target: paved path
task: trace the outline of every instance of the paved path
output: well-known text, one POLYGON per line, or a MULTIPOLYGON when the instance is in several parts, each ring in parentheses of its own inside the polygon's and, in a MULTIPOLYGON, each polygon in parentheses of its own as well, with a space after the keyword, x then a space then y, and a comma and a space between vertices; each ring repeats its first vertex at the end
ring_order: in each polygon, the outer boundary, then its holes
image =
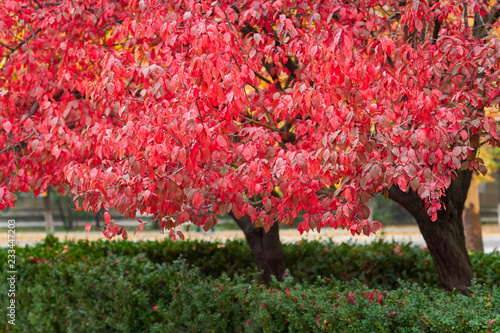
MULTIPOLYGON (((311 240, 320 240, 327 241, 331 240, 337 243, 352 241, 360 243, 367 243, 381 238, 388 241, 394 240, 398 242, 411 242, 418 245, 425 246, 425 242, 417 226, 404 226, 400 227, 388 226, 374 236, 367 237, 363 235, 359 236, 353 236, 348 232, 344 230, 324 229, 320 233, 314 232, 307 234, 300 235, 297 230, 287 229, 280 230, 280 237, 283 242, 296 242, 304 239, 311 240)), ((220 240, 236 239, 244 237, 242 232, 238 230, 216 230, 213 232, 197 232, 192 229, 189 233, 185 233, 186 239, 220 240)), ((483 226, 483 237, 485 252, 491 252, 496 248, 500 251, 500 228, 496 225, 483 226)), ((23 232, 22 228, 16 229, 16 240, 18 246, 32 245, 45 239, 45 232, 23 232)), ((74 231, 70 232, 56 232, 55 236, 62 240, 67 239, 77 240, 82 239, 96 240, 99 239, 105 239, 101 232, 92 231, 88 233, 81 231, 74 231)), ((134 237, 133 232, 129 233, 129 240, 135 241, 148 240, 161 240, 168 236, 160 233, 159 231, 146 231, 142 232, 138 232, 134 237)), ((0 246, 3 247, 7 246, 7 233, 5 230, 0 236, 0 246)))

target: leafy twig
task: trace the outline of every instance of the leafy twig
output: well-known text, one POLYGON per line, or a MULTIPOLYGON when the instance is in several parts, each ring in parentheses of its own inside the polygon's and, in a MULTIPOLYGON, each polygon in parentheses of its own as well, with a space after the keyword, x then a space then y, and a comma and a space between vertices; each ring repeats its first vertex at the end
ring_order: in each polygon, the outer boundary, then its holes
POLYGON ((35 131, 33 131, 29 136, 23 139, 8 146, 0 150, 0 153, 2 153, 6 151, 11 149, 16 146, 19 145, 25 141, 26 141, 32 137, 35 133, 35 131))

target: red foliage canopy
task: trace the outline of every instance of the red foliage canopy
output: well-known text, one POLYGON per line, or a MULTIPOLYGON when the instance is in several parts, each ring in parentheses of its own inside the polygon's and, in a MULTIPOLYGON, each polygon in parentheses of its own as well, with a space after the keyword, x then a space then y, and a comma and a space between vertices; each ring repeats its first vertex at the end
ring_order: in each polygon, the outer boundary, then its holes
POLYGON ((485 114, 484 108, 499 103, 500 48, 496 35, 488 36, 500 13, 500 6, 470 1, 287 1, 214 1, 105 0, 5 1, 0 12, 0 145, 0 209, 15 202, 14 191, 44 191, 48 185, 68 184, 76 199, 83 198, 83 209, 114 208, 132 218, 137 210, 175 219, 169 226, 190 220, 199 225, 216 223, 215 214, 235 213, 236 218, 246 213, 267 230, 276 220, 288 225, 300 211, 307 211, 298 231, 324 227, 346 227, 357 234, 375 232, 380 225, 368 222, 368 200, 392 186, 415 191, 428 203, 428 214, 434 217, 442 205, 440 197, 460 169, 486 170, 474 152, 486 140, 497 144, 496 121, 485 114))

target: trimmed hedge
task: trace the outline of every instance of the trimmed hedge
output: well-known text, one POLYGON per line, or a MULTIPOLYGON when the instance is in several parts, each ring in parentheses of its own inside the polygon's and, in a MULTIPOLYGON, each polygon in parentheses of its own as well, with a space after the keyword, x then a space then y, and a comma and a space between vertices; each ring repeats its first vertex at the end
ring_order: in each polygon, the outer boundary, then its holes
MULTIPOLYGON (((472 253, 471 258, 480 284, 474 284, 472 298, 442 291, 436 287, 435 272, 427 250, 412 246, 378 242, 368 245, 309 242, 285 245, 289 273, 285 282, 264 286, 258 284, 250 251, 243 241, 222 243, 199 242, 150 242, 98 241, 60 242, 48 237, 45 242, 36 246, 17 249, 16 326, 9 329, 22 332, 286 332, 500 332, 500 289, 498 285, 500 273, 500 256, 498 252, 490 254, 472 253)), ((7 291, 6 270, 1 273, 0 288, 7 291)), ((7 292, 0 294, 0 304, 8 304, 7 292)), ((0 256, 6 262, 7 249, 1 249, 0 256)), ((6 318, 6 307, 2 307, 0 315, 6 318)))
MULTIPOLYGON (((399 287, 398 279, 413 283, 440 286, 436 271, 428 250, 409 244, 401 244, 379 240, 365 245, 351 243, 336 244, 332 242, 304 241, 292 244, 283 244, 287 267, 296 282, 314 282, 318 276, 331 277, 345 281, 356 279, 373 288, 384 289, 394 289, 399 287)), ((77 242, 69 241, 60 242, 56 237, 48 237, 45 241, 34 246, 17 249, 17 261, 22 263, 38 262, 46 260, 59 260, 67 262, 75 262, 86 260, 90 262, 112 256, 126 256, 131 257, 141 254, 154 263, 168 263, 181 258, 189 265, 199 268, 203 275, 218 277, 223 273, 231 277, 235 275, 246 276, 256 271, 252 254, 245 240, 228 241, 224 243, 200 241, 148 241, 140 242, 99 240, 94 242, 81 240, 77 242)), ((470 256, 478 284, 500 285, 500 253, 471 252, 470 256)), ((7 249, 1 249, 0 258, 4 263, 7 259, 7 249)))
MULTIPOLYGON (((500 288, 475 285, 473 296, 469 298, 427 286, 410 285, 403 282, 400 289, 387 292, 372 289, 358 282, 344 282, 336 280, 318 279, 312 284, 297 284, 289 277, 284 283, 265 286, 246 281, 237 276, 230 278, 224 274, 218 278, 210 278, 179 260, 169 264, 155 264, 143 256, 102 258, 91 264, 82 261, 72 264, 60 261, 24 265, 17 282, 17 307, 15 331, 22 332, 256 332, 481 332, 500 330, 500 288)), ((6 289, 6 279, 2 278, 1 289, 6 289)), ((2 304, 6 304, 6 295, 1 295, 2 304)), ((2 306, 2 317, 6 312, 2 306)))

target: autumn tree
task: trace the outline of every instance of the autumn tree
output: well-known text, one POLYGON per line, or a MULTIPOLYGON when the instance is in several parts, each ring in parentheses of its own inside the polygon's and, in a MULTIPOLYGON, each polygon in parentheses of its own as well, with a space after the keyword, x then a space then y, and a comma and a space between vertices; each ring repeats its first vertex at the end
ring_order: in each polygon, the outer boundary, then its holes
MULTIPOLYGON (((462 212, 472 172, 486 170, 475 152, 484 143, 497 144, 496 122, 485 114, 484 107, 498 104, 499 46, 493 28, 499 16, 499 5, 485 2, 369 1, 125 1, 63 1, 58 2, 4 1, 1 9, 0 52, 3 56, 0 83, 2 182, 0 186, 0 205, 13 205, 16 191, 42 191, 49 185, 66 184, 85 209, 96 210, 114 208, 133 219, 137 211, 157 214, 167 228, 190 221, 208 228, 217 222, 216 214, 231 214, 242 227, 255 253, 265 254, 260 267, 279 277, 285 264, 266 244, 279 242, 278 223, 290 224, 300 211, 305 212, 299 232, 327 227, 344 228, 368 235, 378 230, 381 224, 369 221, 368 201, 381 193, 401 203, 417 220, 437 268, 443 288, 467 292, 473 274, 464 239, 462 212)), ((111 238, 122 231, 107 217, 104 234, 111 238)))

